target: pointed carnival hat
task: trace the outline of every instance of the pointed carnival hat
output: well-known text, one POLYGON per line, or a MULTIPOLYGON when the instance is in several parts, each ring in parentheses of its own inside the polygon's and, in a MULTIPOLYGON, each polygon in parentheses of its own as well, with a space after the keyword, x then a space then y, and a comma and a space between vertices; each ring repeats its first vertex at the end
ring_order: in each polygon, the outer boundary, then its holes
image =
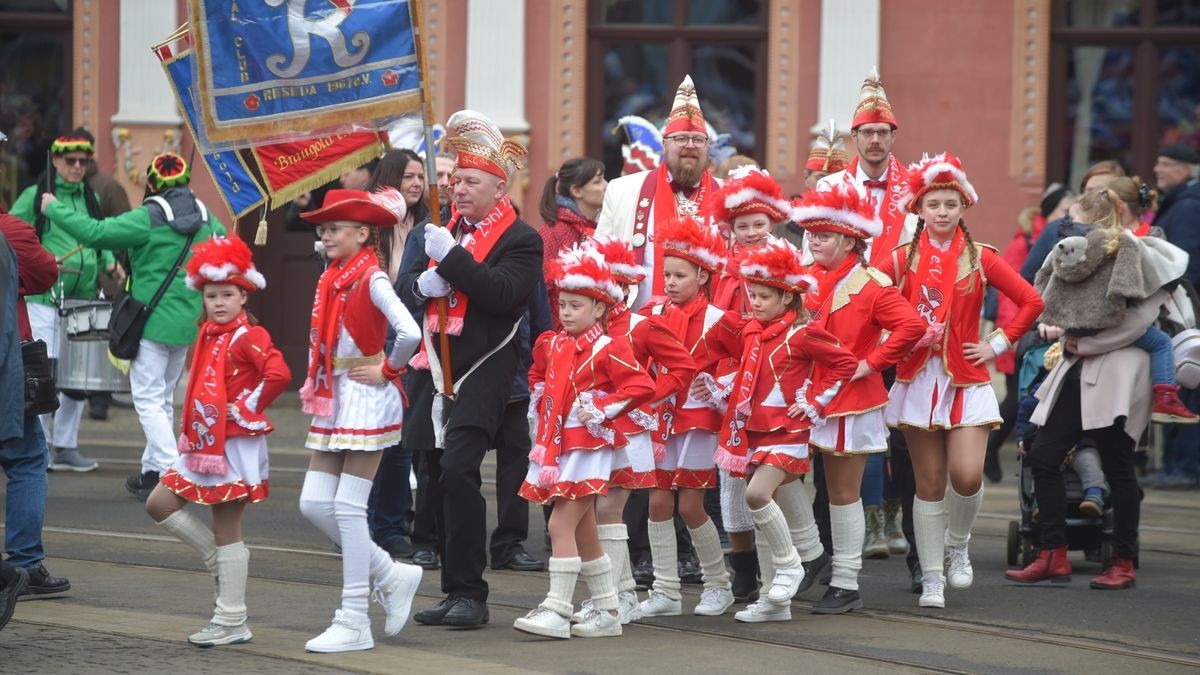
POLYGON ((841 131, 837 129, 834 120, 830 120, 827 127, 821 129, 813 141, 805 168, 811 171, 818 171, 832 173, 845 169, 847 162, 847 153, 845 148, 844 137, 841 131))
POLYGON ((803 294, 816 283, 814 278, 806 273, 801 261, 801 252, 788 241, 782 238, 769 240, 765 245, 748 250, 746 256, 738 268, 745 282, 764 285, 790 292, 803 294))
POLYGON ((729 177, 715 194, 710 206, 713 219, 720 223, 732 224, 732 220, 738 216, 757 213, 765 214, 774 225, 789 219, 791 207, 788 201, 783 197, 781 186, 771 177, 767 171, 751 165, 737 168, 730 172, 729 177))
POLYGON ((186 266, 186 284, 189 289, 200 290, 208 283, 226 283, 236 285, 249 292, 265 288, 266 280, 253 264, 251 251, 244 241, 235 235, 230 237, 217 236, 193 246, 192 255, 186 266))
POLYGON ((921 197, 928 192, 941 189, 957 190, 964 198, 966 208, 978 202, 977 193, 969 181, 959 158, 948 152, 933 156, 923 155, 921 161, 910 165, 907 176, 908 187, 907 208, 910 213, 917 213, 921 197))
POLYGON ((95 143, 94 138, 86 129, 79 127, 69 133, 58 137, 51 143, 50 150, 51 155, 61 155, 70 152, 82 152, 92 156, 95 151, 95 143))
POLYGON ((441 145, 457 153, 457 167, 479 169, 505 180, 523 166, 522 159, 527 153, 527 149, 515 140, 505 138, 496 124, 480 113, 469 110, 462 110, 452 114, 446 125, 446 134, 441 145))
POLYGON ((638 264, 631 244, 623 239, 610 235, 598 235, 587 241, 586 245, 600 254, 608 264, 614 279, 618 284, 635 285, 641 282, 646 276, 645 268, 638 264))
POLYGON ((894 129, 898 129, 899 125, 882 85, 877 68, 873 69, 864 81, 861 90, 859 103, 857 105, 851 125, 851 129, 856 129, 861 125, 873 123, 887 123, 894 129))
POLYGON ((792 220, 808 232, 834 232, 864 240, 881 235, 883 225, 876 213, 876 201, 869 191, 860 191, 852 184, 838 181, 830 190, 810 190, 792 212, 792 220))
POLYGON ((327 192, 321 208, 301 214, 301 218, 312 223, 326 223, 338 221, 350 221, 385 228, 394 226, 404 220, 407 211, 405 202, 400 192, 388 185, 373 192, 368 192, 360 190, 332 189, 327 192))
POLYGON ((689 75, 685 75, 675 94, 674 102, 663 131, 663 137, 683 132, 696 133, 710 135, 704 119, 698 100, 695 87, 689 75))
POLYGON ((594 299, 612 307, 624 298, 624 290, 614 278, 609 264, 601 253, 593 247, 576 245, 563 251, 551 264, 548 279, 560 292, 574 293, 594 299))
POLYGON ((663 256, 680 258, 688 261, 715 275, 725 263, 726 242, 715 225, 709 224, 690 217, 686 217, 679 220, 664 222, 657 235, 657 243, 663 247, 663 256))

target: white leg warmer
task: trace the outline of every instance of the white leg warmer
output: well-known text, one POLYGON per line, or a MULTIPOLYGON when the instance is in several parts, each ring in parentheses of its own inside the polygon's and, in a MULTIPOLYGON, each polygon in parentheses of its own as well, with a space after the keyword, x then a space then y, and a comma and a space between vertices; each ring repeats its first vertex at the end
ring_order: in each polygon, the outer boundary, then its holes
POLYGON ((318 471, 307 471, 303 483, 299 503, 300 512, 327 537, 334 542, 341 542, 334 511, 334 501, 337 493, 340 476, 318 471))
POLYGON ((563 558, 550 557, 549 561, 550 589, 545 599, 540 603, 540 607, 554 612, 565 618, 569 618, 573 611, 573 592, 583 564, 580 557, 563 558))
POLYGON ((775 500, 781 510, 788 525, 791 541, 804 561, 815 560, 825 552, 820 540, 812 506, 812 500, 804 484, 798 480, 780 486, 777 490, 775 500))
POLYGON ((792 543, 785 518, 779 506, 773 500, 760 510, 750 510, 758 528, 757 536, 764 538, 770 549, 774 565, 777 569, 782 568, 796 568, 801 566, 801 559, 795 547, 792 543))
POLYGON ((372 486, 372 481, 354 476, 342 474, 334 503, 335 514, 342 548, 343 579, 342 610, 365 614, 368 608, 369 586, 372 564, 384 564, 376 573, 381 573, 391 561, 385 552, 379 558, 379 548, 370 538, 366 515, 367 505, 372 486))
POLYGON ((858 590, 858 575, 862 565, 862 551, 865 536, 865 520, 862 501, 860 499, 851 505, 830 505, 832 548, 833 546, 831 586, 849 590, 858 590))
POLYGON ((212 623, 225 626, 237 626, 245 623, 247 616, 245 598, 250 552, 243 542, 238 542, 217 548, 216 555, 219 573, 218 580, 218 595, 212 623))
POLYGON ((946 499, 946 524, 945 545, 950 546, 960 546, 968 543, 973 525, 981 507, 984 490, 983 485, 973 496, 962 496, 956 493, 951 486, 946 499))
POLYGON ((914 496, 913 511, 915 542, 923 574, 936 573, 944 578, 945 532, 946 515, 943 501, 928 502, 914 496))
POLYGON ((673 520, 661 521, 648 520, 648 536, 650 543, 655 576, 653 589, 672 599, 681 599, 680 588, 681 583, 678 574, 678 551, 673 520))
POLYGON ((598 531, 601 547, 610 560, 618 591, 623 592, 633 592, 636 588, 636 584, 632 576, 628 544, 627 526, 623 523, 615 524, 602 524, 598 526, 598 531))
POLYGON ((708 519, 701 527, 694 529, 688 529, 702 569, 704 589, 715 588, 731 588, 730 574, 725 564, 724 553, 720 543, 718 532, 712 520, 708 519))
POLYGON ((579 572, 587 586, 595 609, 601 611, 612 611, 618 609, 617 589, 613 572, 613 566, 608 555, 603 555, 599 558, 582 563, 579 572))

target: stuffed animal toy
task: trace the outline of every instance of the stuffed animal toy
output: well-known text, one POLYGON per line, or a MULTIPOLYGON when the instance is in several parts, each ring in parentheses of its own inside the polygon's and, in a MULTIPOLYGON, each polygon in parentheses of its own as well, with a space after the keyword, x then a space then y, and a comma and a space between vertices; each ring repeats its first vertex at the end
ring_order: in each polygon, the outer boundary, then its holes
POLYGON ((1128 301, 1144 298, 1140 242, 1118 231, 1094 228, 1084 236, 1073 236, 1062 239, 1037 274, 1035 286, 1045 301, 1045 309, 1039 321, 1044 324, 1057 326, 1079 336, 1121 324, 1128 301))

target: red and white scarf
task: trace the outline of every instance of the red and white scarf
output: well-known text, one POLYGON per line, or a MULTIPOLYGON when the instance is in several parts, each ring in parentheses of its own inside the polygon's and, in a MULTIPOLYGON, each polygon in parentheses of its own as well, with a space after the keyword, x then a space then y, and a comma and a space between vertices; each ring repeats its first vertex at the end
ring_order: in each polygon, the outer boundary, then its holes
MULTIPOLYGON (((653 207, 653 220, 655 232, 661 231, 666 223, 680 221, 679 204, 675 194, 678 186, 670 179, 665 163, 655 170, 656 176, 651 176, 646 179, 657 181, 654 193, 653 207)), ((697 217, 706 212, 704 201, 714 193, 719 187, 706 169, 703 173, 699 184, 691 201, 697 205, 697 217)), ((663 255, 664 249, 661 241, 655 241, 654 250, 654 261, 652 285, 652 298, 664 297, 663 255)))
POLYGON ((827 314, 838 283, 848 275, 859 263, 858 255, 847 255, 842 262, 830 270, 818 263, 813 265, 810 269, 810 274, 818 281, 809 291, 805 297, 805 307, 810 313, 812 320, 816 320, 827 314))
POLYGON ((763 345, 776 339, 792 326, 796 318, 796 312, 789 310, 766 326, 756 319, 749 322, 743 329, 743 351, 738 370, 731 384, 732 389, 728 408, 718 443, 717 464, 735 475, 745 475, 749 456, 745 427, 754 403, 753 395, 761 369, 763 345))
POLYGON ((333 415, 332 391, 333 357, 338 340, 344 311, 349 293, 354 284, 378 270, 378 259, 374 247, 363 247, 353 257, 330 264, 319 280, 314 298, 309 339, 309 363, 305 382, 300 391, 302 410, 307 413, 322 416, 333 415))
POLYGON ((183 417, 183 426, 178 445, 189 470, 198 474, 223 475, 229 470, 225 454, 228 399, 225 378, 225 367, 229 345, 237 330, 248 325, 247 315, 243 311, 233 320, 223 324, 210 321, 204 322, 195 345, 194 360, 189 380, 183 417))
MULTIPOLYGON (((871 240, 870 264, 875 267, 880 267, 900 241, 904 228, 906 213, 903 202, 906 190, 906 172, 894 155, 889 154, 885 195, 880 205, 878 214, 883 224, 882 233, 871 240)), ((848 176, 857 176, 859 158, 855 157, 846 169, 848 176)))
POLYGON ((926 333, 915 347, 922 348, 940 342, 947 322, 957 280, 958 260, 965 248, 965 237, 962 230, 957 228, 947 251, 932 244, 927 230, 923 230, 918 241, 918 260, 916 273, 911 283, 906 284, 905 295, 927 323, 926 333))
POLYGON ((543 478, 538 481, 545 486, 556 481, 558 460, 562 452, 563 429, 574 400, 572 394, 578 392, 574 380, 576 358, 578 354, 592 348, 596 341, 605 334, 605 327, 599 323, 575 337, 561 330, 549 343, 549 351, 544 378, 545 385, 534 448, 529 458, 542 465, 543 478))

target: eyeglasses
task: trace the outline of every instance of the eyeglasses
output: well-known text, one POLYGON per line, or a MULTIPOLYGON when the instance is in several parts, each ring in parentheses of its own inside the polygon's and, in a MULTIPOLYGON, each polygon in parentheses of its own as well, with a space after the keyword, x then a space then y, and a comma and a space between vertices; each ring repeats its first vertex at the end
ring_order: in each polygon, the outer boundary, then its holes
POLYGON ((365 226, 357 225, 318 225, 314 227, 317 237, 324 237, 326 234, 335 235, 339 229, 355 229, 365 226))
POLYGON ((869 139, 874 138, 878 138, 881 140, 889 138, 893 135, 894 130, 890 129, 860 129, 853 132, 856 135, 861 135, 869 139))
POLYGON ((675 135, 668 138, 673 142, 680 147, 686 147, 690 146, 701 147, 707 145, 709 139, 705 136, 691 136, 675 135))
POLYGON ((820 243, 827 243, 831 241, 839 235, 838 233, 823 231, 805 231, 805 237, 810 241, 814 241, 820 243))
POLYGON ((86 166, 90 159, 86 157, 81 158, 79 157, 61 157, 62 161, 68 166, 72 166, 77 167, 86 166))

